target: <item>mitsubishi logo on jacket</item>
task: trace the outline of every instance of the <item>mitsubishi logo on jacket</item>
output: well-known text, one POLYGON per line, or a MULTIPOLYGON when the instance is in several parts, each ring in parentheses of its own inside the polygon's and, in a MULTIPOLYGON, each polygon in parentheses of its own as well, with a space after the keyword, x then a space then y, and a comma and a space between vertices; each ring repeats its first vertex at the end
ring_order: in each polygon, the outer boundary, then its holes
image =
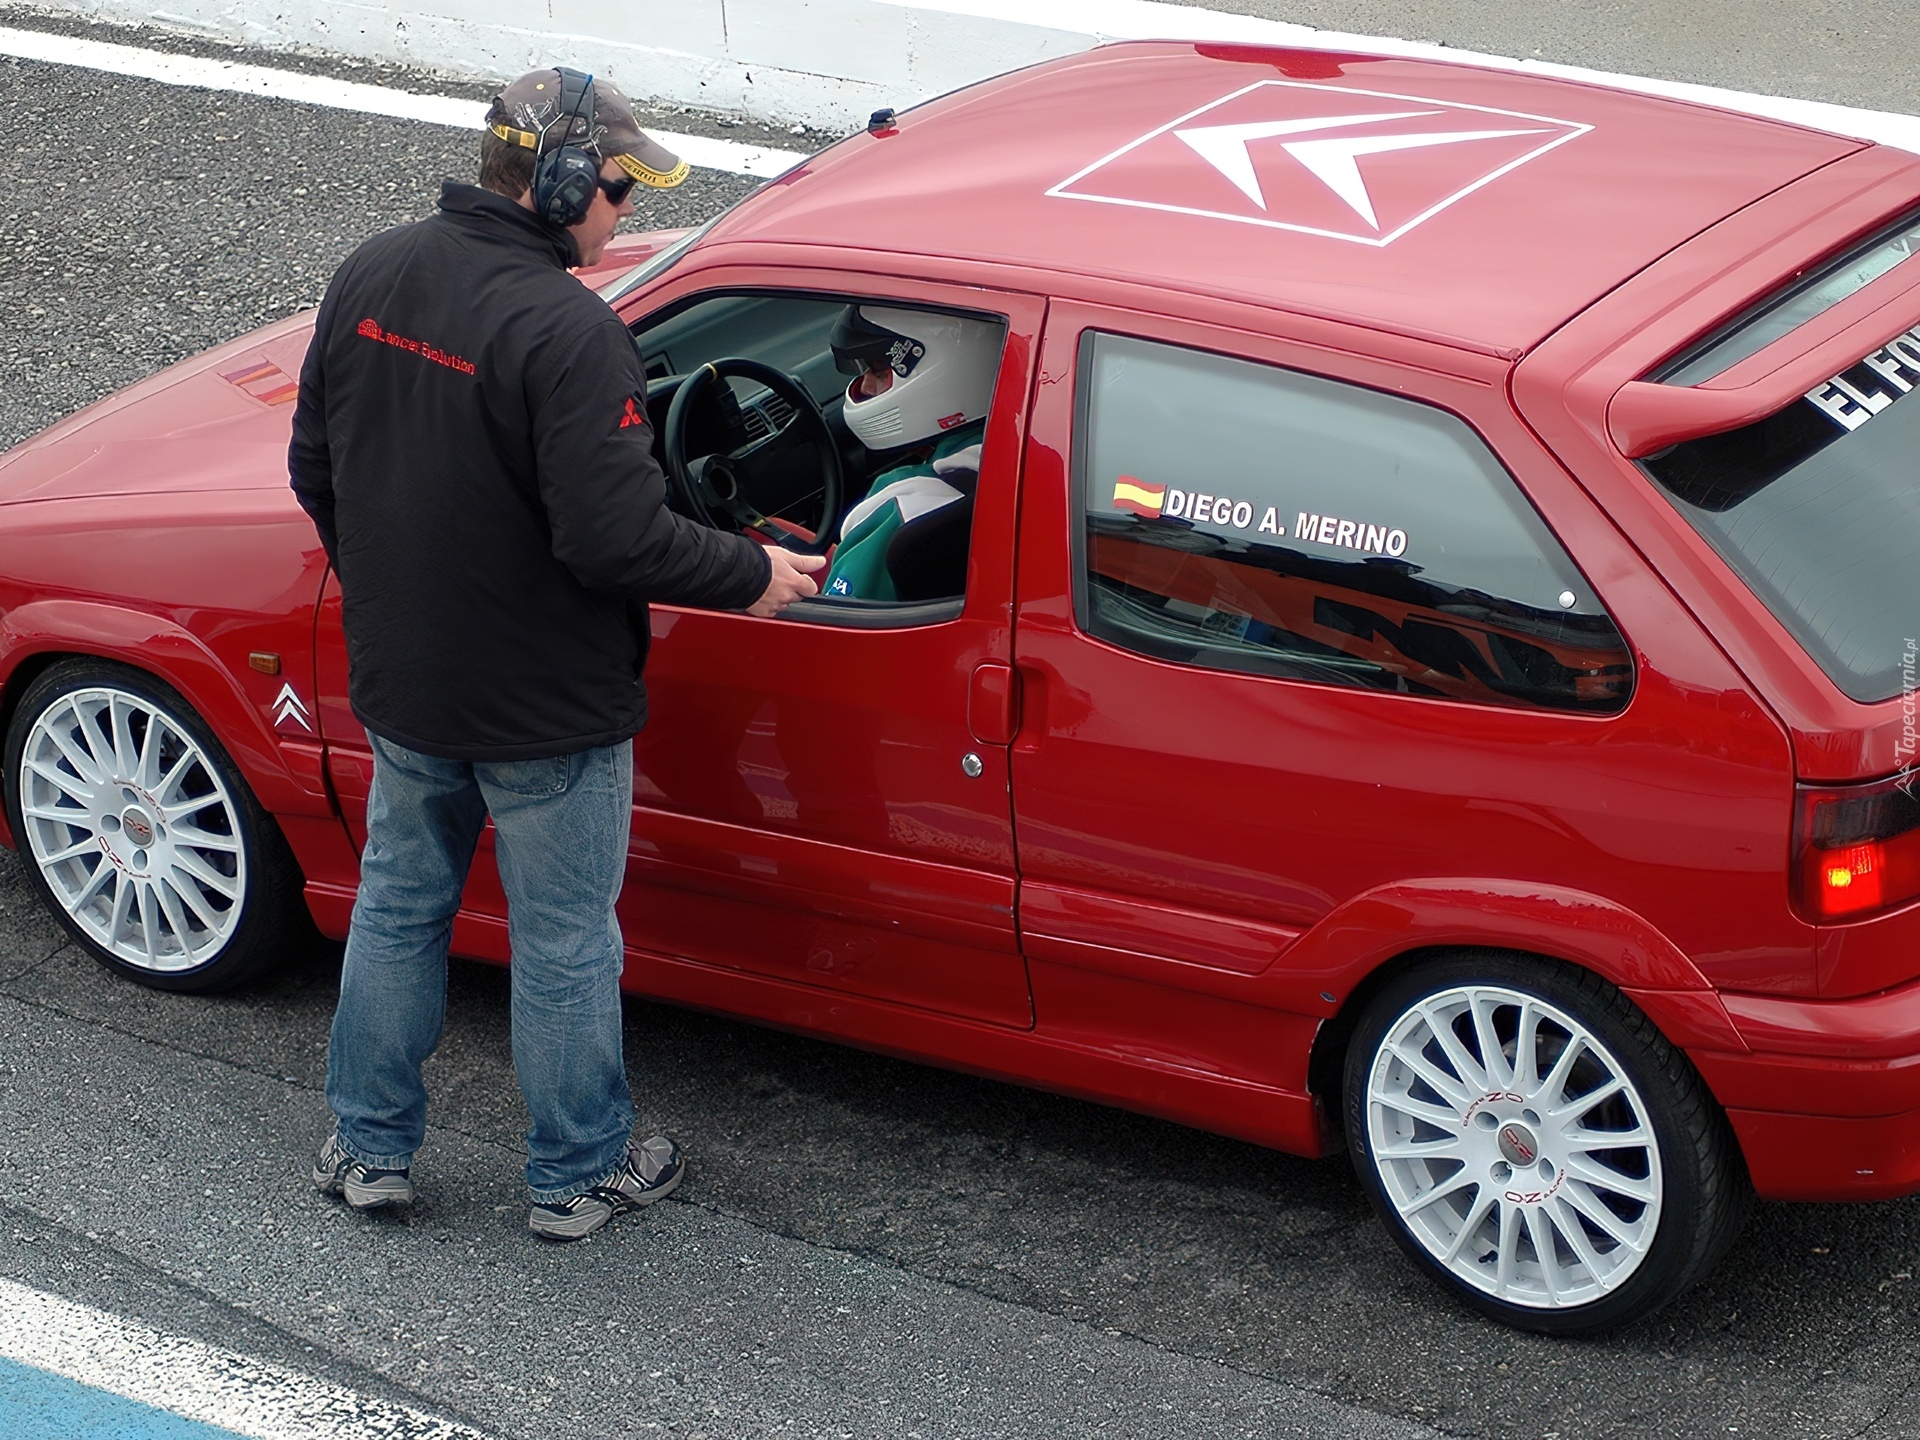
POLYGON ((617 428, 623 429, 632 426, 643 425, 647 423, 647 418, 643 410, 638 406, 634 397, 628 396, 625 401, 624 411, 617 428))
POLYGON ((1256 82, 1188 114, 1176 117, 1091 164, 1046 192, 1054 197, 1152 209, 1385 246, 1438 213, 1592 128, 1588 125, 1529 114, 1327 84, 1275 80, 1256 82))

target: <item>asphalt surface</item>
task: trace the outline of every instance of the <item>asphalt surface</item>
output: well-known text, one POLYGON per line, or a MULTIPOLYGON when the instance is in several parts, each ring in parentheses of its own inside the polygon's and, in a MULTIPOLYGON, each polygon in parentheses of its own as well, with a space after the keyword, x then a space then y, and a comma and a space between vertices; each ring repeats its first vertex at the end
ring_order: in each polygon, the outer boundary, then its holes
MULTIPOLYGON (((444 176, 471 180, 478 161, 478 133, 245 96, 201 91, 0 57, 0 113, 9 117, 10 141, 0 149, 0 309, 7 383, 0 387, 0 448, 180 358, 318 302, 335 267, 366 236, 428 213, 444 176)), ((750 192, 758 181, 697 169, 677 191, 637 196, 631 230, 662 227, 704 217, 750 192)), ((0 4, 0 25, 44 29, 258 63, 289 64, 284 58, 118 26, 87 26, 0 4)), ((438 77, 306 60, 299 67, 431 93, 482 96, 483 88, 438 77)), ((660 127, 805 149, 831 138, 716 124, 681 112, 653 112, 660 127)))
MULTIPOLYGON (((114 980, 61 938, 10 856, 0 857, 0 1275, 449 1414, 505 1436, 1120 1436, 1507 1437, 1904 1436, 1920 1433, 1916 1326, 1920 1204, 1762 1208, 1721 1271, 1661 1316, 1599 1342, 1520 1337, 1470 1317, 1415 1274, 1387 1241, 1343 1161, 1310 1163, 1138 1117, 636 1001, 628 1006, 628 1051, 643 1124, 679 1135, 695 1165, 682 1195, 575 1248, 543 1248, 526 1236, 518 1141, 527 1124, 508 1065, 504 974, 456 962, 445 1042, 430 1071, 435 1127, 417 1170, 423 1201, 407 1218, 367 1221, 313 1196, 304 1171, 327 1122, 320 1090, 338 954, 323 948, 233 997, 170 997, 114 980)), ((176 358, 316 301, 333 266, 365 234, 425 212, 442 173, 467 174, 476 143, 449 130, 0 60, 0 111, 13 119, 0 165, 0 445, 176 358)), ((700 172, 641 223, 693 223, 748 189, 751 181, 700 172)), ((778 138, 682 113, 662 123, 745 139, 778 138)), ((392 71, 408 87, 457 94, 453 81, 392 71)), ((86 32, 124 43, 148 36, 96 26, 86 32)), ((0 25, 45 23, 0 6, 0 25)), ((1835 87, 1818 98, 1875 99, 1835 87)))
POLYGON ((1488 53, 1903 113, 1920 113, 1920 69, 1914 62, 1920 6, 1909 0, 1873 5, 1854 0, 1532 0, 1526 4, 1465 0, 1169 0, 1175 3, 1358 34, 1390 36, 1488 53))

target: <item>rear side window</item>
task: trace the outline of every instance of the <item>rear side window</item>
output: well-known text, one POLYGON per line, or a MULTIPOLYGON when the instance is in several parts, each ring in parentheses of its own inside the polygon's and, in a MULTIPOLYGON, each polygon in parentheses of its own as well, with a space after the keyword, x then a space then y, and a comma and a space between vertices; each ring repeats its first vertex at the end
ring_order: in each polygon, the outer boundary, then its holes
POLYGON ((1125 337, 1089 333, 1081 346, 1076 478, 1081 544, 1078 612, 1082 629, 1111 643, 1174 662, 1322 683, 1519 707, 1611 713, 1625 705, 1633 682, 1627 647, 1585 580, 1486 446, 1458 418, 1418 402, 1265 365, 1125 337))
POLYGON ((1908 398, 1920 387, 1920 327, 1883 346, 1775 415, 1742 429, 1678 444, 1641 462, 1681 513, 1743 579, 1845 694, 1867 704, 1902 693, 1902 666, 1920 625, 1920 401, 1908 398))

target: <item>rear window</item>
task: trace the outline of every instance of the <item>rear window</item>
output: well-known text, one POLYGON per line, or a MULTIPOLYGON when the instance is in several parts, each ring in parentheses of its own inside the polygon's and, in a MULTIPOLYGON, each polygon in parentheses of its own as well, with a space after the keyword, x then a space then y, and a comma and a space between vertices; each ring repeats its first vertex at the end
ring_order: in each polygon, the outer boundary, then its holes
POLYGON ((1920 625, 1920 399, 1920 328, 1902 334, 1771 417, 1742 429, 1679 444, 1641 462, 1684 516, 1736 571, 1843 692, 1858 702, 1880 702, 1901 692, 1901 664, 1920 625))
POLYGON ((1688 351, 1657 377, 1664 383, 1690 387, 1714 378, 1909 260, 1920 251, 1920 217, 1909 216, 1786 287, 1688 351))

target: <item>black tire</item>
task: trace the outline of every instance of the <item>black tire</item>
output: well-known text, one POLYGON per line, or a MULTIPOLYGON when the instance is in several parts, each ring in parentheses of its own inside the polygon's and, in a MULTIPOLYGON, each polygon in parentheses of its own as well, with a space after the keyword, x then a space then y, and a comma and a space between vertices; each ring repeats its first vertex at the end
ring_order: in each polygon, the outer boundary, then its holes
MULTIPOLYGON (((217 737, 177 692, 147 673, 113 662, 79 656, 56 663, 30 683, 15 709, 5 742, 5 803, 24 867, 37 893, 84 949, 113 973, 155 989, 200 993, 232 988, 307 945, 315 934, 303 897, 303 875, 277 826, 259 805, 217 737), (27 747, 43 717, 70 743, 87 744, 77 725, 78 708, 97 704, 100 691, 130 697, 119 706, 136 745, 152 734, 154 765, 184 766, 168 793, 176 802, 169 809, 138 781, 109 777, 96 785, 51 749, 29 769, 27 747), (230 896, 182 869, 162 870, 159 857, 189 851, 182 861, 236 892, 230 896), (50 802, 73 808, 77 823, 24 813, 31 792, 39 812, 50 802), (123 885, 129 892, 126 917, 116 926, 112 906, 123 885), (99 895, 71 908, 63 896, 77 899, 98 877, 99 895), (190 833, 208 837, 222 849, 202 848, 182 838, 190 833), (94 802, 81 802, 63 784, 94 793, 94 802), (79 851, 67 860, 57 860, 62 842, 79 851), (143 833, 151 850, 132 848, 143 833), (47 778, 50 762, 64 782, 47 778), (122 954, 103 941, 116 937, 122 954)), ((42 730, 42 747, 60 743, 42 730)), ((97 731, 110 748, 118 739, 97 731)))
POLYGON ((1509 1327, 1571 1337, 1615 1328, 1651 1314, 1707 1275, 1733 1244, 1752 1206, 1752 1188, 1729 1123, 1689 1061, 1622 992, 1591 972, 1560 962, 1498 950, 1439 956, 1392 979, 1369 1004, 1348 1045, 1342 1099, 1352 1162, 1383 1224, 1417 1265, 1471 1308, 1509 1327), (1500 1053, 1490 1072, 1475 1075, 1483 1052, 1476 1010, 1500 1053), (1610 1084, 1615 1070, 1623 1088, 1581 1111, 1569 1108, 1610 1084), (1552 1090, 1553 1065, 1572 1052, 1564 1079, 1552 1090), (1534 1038, 1517 1062, 1528 1015, 1534 1038), (1615 1147, 1593 1144, 1597 1135, 1619 1138, 1615 1147), (1449 1035, 1465 1061, 1449 1058, 1449 1035), (1458 1128, 1432 1123, 1455 1114, 1458 1128), (1551 1259, 1541 1263, 1538 1235, 1551 1259))

